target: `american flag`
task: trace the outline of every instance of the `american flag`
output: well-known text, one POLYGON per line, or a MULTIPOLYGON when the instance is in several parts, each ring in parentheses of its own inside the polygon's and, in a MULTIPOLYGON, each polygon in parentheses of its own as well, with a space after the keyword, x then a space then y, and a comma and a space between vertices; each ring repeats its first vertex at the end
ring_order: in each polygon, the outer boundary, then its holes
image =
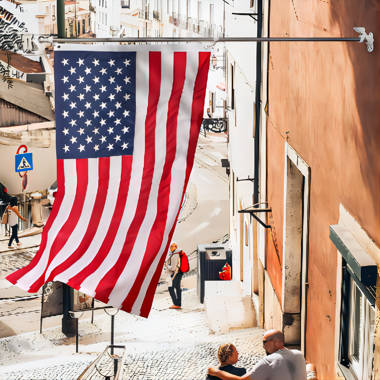
POLYGON ((177 49, 169 46, 149 48, 118 46, 112 48, 67 46, 56 47, 55 56, 55 78, 57 173, 58 188, 52 210, 43 232, 40 248, 30 264, 6 277, 9 281, 30 292, 35 292, 47 281, 60 281, 105 303, 144 317, 149 315, 155 291, 175 226, 192 167, 202 118, 210 55, 208 51, 177 49))

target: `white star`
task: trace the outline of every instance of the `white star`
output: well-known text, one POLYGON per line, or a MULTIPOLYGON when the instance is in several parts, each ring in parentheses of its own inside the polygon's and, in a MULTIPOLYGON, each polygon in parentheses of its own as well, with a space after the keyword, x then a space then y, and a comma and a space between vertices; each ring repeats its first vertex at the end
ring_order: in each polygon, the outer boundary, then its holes
POLYGON ((83 99, 84 101, 84 94, 80 94, 76 97, 80 98, 78 99, 82 101, 83 99))
POLYGON ((110 100, 111 101, 115 99, 115 95, 114 94, 110 94, 108 97, 110 100))
POLYGON ((77 142, 77 138, 73 136, 72 136, 70 140, 72 144, 76 143, 77 142))
POLYGON ((125 84, 131 83, 130 82, 130 77, 126 76, 124 79, 125 84))
POLYGON ((76 124, 76 120, 74 119, 72 119, 69 124, 71 124, 71 126, 77 125, 76 124))
POLYGON ((79 58, 77 62, 77 63, 79 66, 79 67, 84 64, 84 60, 80 58, 79 58))
POLYGON ((70 108, 72 109, 76 108, 76 103, 75 102, 71 102, 70 104, 70 108))
POLYGON ((123 150, 128 148, 128 143, 124 143, 123 142, 122 147, 123 150))
POLYGON ((129 100, 130 98, 130 94, 125 94, 124 97, 125 100, 129 100))
POLYGON ((83 112, 82 110, 77 113, 77 114, 79 117, 80 118, 84 116, 84 110, 83 112))
POLYGON ((94 134, 98 134, 99 132, 99 128, 94 128, 93 131, 94 134))
POLYGON ((106 108, 106 104, 107 103, 103 102, 100 104, 100 108, 105 109, 106 108))
POLYGON ((97 151, 99 150, 99 145, 95 144, 97 145, 94 145, 94 150, 97 151))
POLYGON ((118 101, 115 105, 116 109, 117 109, 121 108, 121 103, 119 102, 118 101))
POLYGON ((99 100, 99 96, 100 98, 99 94, 95 94, 94 96, 93 94, 93 97, 95 101, 99 100))
POLYGON ((99 64, 99 60, 94 58, 93 62, 91 62, 95 65, 93 66, 98 66, 99 64))
POLYGON ((84 79, 84 77, 80 76, 76 79, 80 82, 78 83, 83 83, 84 79))
POLYGON ((100 125, 103 126, 106 124, 106 120, 105 119, 101 119, 100 121, 100 125))
POLYGON ((107 147, 107 148, 110 152, 113 148, 113 144, 111 144, 109 143, 107 147))
POLYGON ((124 110, 123 115, 125 117, 129 116, 130 115, 130 111, 128 110, 124 110))
POLYGON ((120 141, 120 137, 121 136, 117 135, 114 137, 115 141, 116 142, 120 141))
POLYGON ((91 86, 87 85, 86 84, 85 89, 86 93, 90 91, 91 91, 91 86))
POLYGON ((86 126, 89 127, 87 126, 91 125, 92 122, 90 122, 92 121, 87 119, 85 122, 86 126))
POLYGON ((65 152, 68 152, 70 150, 69 147, 70 146, 65 145, 63 148, 65 152))
POLYGON ((110 110, 108 113, 108 117, 113 117, 114 115, 114 111, 110 110))
POLYGON ((115 125, 119 125, 121 121, 120 119, 117 119, 114 121, 115 125))
POLYGON ((69 95, 65 93, 62 95, 63 100, 65 101, 69 99, 69 95))
POLYGON ((64 118, 67 118, 69 113, 67 112, 69 111, 63 111, 62 115, 63 115, 64 118))
POLYGON ((91 73, 91 68, 87 67, 85 69, 85 74, 88 75, 91 73))
POLYGON ((81 144, 80 145, 78 148, 80 152, 84 151, 85 150, 85 146, 81 144))
POLYGON ((88 136, 86 138, 86 142, 88 143, 92 142, 92 137, 88 136))
POLYGON ((69 130, 66 128, 63 129, 63 134, 66 135, 69 133, 69 130))
POLYGON ((115 87, 116 92, 119 93, 121 90, 122 89, 121 86, 120 87, 119 85, 115 87))
POLYGON ((112 134, 113 132, 114 127, 113 129, 113 127, 109 127, 107 130, 109 134, 112 134))
POLYGON ((88 102, 85 103, 85 108, 87 109, 91 108, 91 104, 88 102))
POLYGON ((93 116, 94 118, 99 117, 99 112, 98 111, 94 111, 93 114, 93 116))
POLYGON ((65 75, 62 79, 63 82, 66 83, 68 82, 68 77, 66 76, 65 75))
POLYGON ((108 79, 110 83, 111 84, 115 82, 115 78, 113 77, 111 77, 108 79))
POLYGON ((124 126, 122 130, 124 134, 128 132, 129 132, 129 127, 124 126))
POLYGON ((107 69, 106 68, 102 68, 100 71, 101 74, 103 75, 107 73, 107 69))
POLYGON ((72 83, 69 88, 71 92, 75 91, 76 87, 76 85, 75 87, 72 83))
POLYGON ((61 62, 64 66, 68 65, 68 61, 69 63, 68 59, 63 59, 61 62))
POLYGON ((84 134, 84 129, 82 128, 81 127, 78 131, 79 134, 82 135, 84 134))
POLYGON ((130 64, 130 59, 125 59, 124 62, 125 66, 129 66, 130 64))
POLYGON ((102 85, 100 88, 100 90, 102 93, 106 91, 106 86, 102 85))
POLYGON ((76 73, 76 69, 73 67, 72 67, 67 71, 69 71, 71 75, 75 73, 76 73))
POLYGON ((122 73, 122 69, 121 68, 117 68, 115 71, 116 74, 119 75, 122 73))
POLYGON ((100 137, 101 143, 104 143, 106 141, 106 137, 104 136, 102 136, 100 137))
POLYGON ((108 61, 108 63, 111 67, 114 66, 115 62, 115 60, 111 59, 108 61))
POLYGON ((93 80, 95 84, 99 82, 99 77, 94 77, 93 80))

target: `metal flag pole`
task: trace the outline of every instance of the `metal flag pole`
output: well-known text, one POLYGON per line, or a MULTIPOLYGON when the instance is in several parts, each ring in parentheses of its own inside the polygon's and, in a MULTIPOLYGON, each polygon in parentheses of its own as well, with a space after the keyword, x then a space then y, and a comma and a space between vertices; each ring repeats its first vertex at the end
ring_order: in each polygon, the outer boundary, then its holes
POLYGON ((66 38, 44 37, 42 36, 39 38, 40 42, 61 43, 105 43, 109 42, 128 43, 182 43, 201 42, 213 43, 245 42, 359 42, 361 43, 365 41, 369 52, 373 52, 373 46, 374 40, 373 33, 366 33, 364 27, 355 27, 354 30, 359 33, 359 37, 221 37, 217 38, 207 37, 138 37, 118 38, 114 37, 110 38, 66 38))

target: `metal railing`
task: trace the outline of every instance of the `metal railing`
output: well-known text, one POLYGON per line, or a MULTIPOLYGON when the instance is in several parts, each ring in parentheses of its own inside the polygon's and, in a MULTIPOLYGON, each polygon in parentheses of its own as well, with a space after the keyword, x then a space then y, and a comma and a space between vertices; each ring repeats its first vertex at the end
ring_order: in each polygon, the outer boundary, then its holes
POLYGON ((201 127, 205 135, 207 131, 210 131, 216 133, 221 133, 227 131, 227 119, 225 118, 207 118, 203 119, 201 127))
POLYGON ((106 380, 117 379, 120 372, 121 362, 124 356, 125 349, 125 345, 108 345, 102 353, 81 373, 77 380, 103 379, 106 380), (117 354, 113 353, 115 349, 120 350, 123 352, 117 354))

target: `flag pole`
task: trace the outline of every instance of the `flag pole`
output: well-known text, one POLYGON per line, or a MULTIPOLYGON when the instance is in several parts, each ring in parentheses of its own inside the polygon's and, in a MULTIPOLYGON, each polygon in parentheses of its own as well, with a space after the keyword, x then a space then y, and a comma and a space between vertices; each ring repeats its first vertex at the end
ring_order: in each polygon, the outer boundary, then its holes
MULTIPOLYGON (((63 312, 62 320, 61 329, 64 334, 68 336, 72 336, 77 333, 77 318, 73 318, 70 312, 72 308, 73 298, 73 289, 67 285, 63 283, 63 297, 62 301, 63 303, 63 307, 62 314, 63 312)), ((66 38, 65 23, 65 7, 64 0, 56 0, 57 18, 57 22, 58 38, 66 38)))
MULTIPOLYGON (((82 43, 97 42, 101 43, 108 42, 133 43, 172 42, 207 42, 211 43, 228 42, 330 42, 334 41, 339 42, 345 41, 352 42, 359 42, 361 41, 360 37, 223 37, 219 38, 197 37, 130 37, 126 38, 109 37, 105 38, 52 38, 51 42, 60 43, 82 43)), ((45 38, 41 36, 40 41, 45 42, 45 38)), ((46 42, 49 42, 49 38, 47 38, 46 42)))
POLYGON ((372 52, 374 47, 374 37, 372 32, 367 34, 364 27, 353 27, 354 31, 358 33, 359 37, 273 37, 214 37, 137 37, 117 38, 119 37, 97 38, 66 38, 47 36, 40 36, 39 38, 40 42, 61 43, 105 43, 109 42, 128 43, 189 43, 193 42, 198 43, 204 42, 213 44, 220 43, 243 42, 355 42, 366 43, 368 52, 372 52))

